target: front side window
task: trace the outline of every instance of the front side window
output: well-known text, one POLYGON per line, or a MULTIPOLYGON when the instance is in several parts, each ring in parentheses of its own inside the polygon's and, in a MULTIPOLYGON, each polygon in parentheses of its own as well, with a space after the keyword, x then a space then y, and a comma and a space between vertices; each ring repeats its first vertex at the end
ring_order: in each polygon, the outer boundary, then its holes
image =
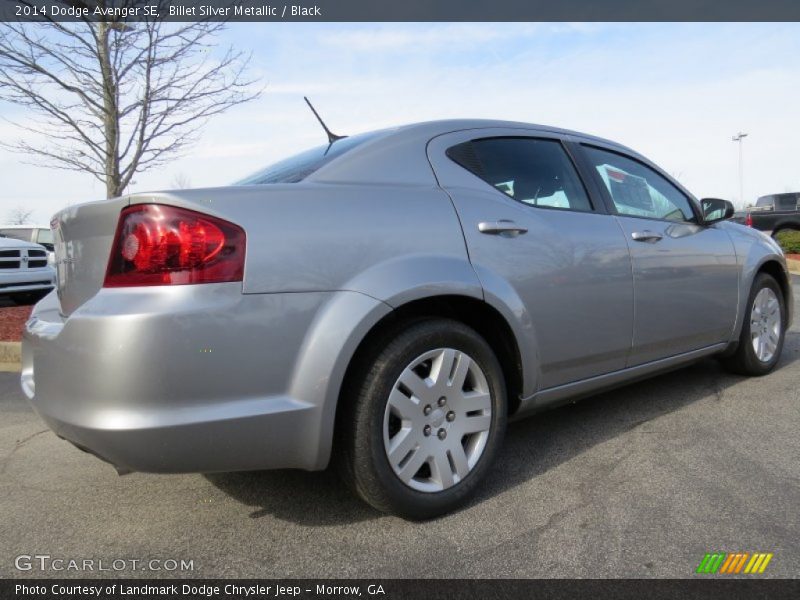
POLYGON ((692 222, 696 219, 690 201, 686 196, 665 178, 650 168, 636 161, 612 152, 589 146, 584 146, 584 150, 606 187, 617 211, 620 215, 635 216, 663 220, 692 222))
POLYGON ((510 197, 530 206, 581 211, 591 211, 592 207, 586 192, 569 157, 558 140, 526 138, 486 138, 469 141, 448 149, 447 155, 457 163, 510 197))

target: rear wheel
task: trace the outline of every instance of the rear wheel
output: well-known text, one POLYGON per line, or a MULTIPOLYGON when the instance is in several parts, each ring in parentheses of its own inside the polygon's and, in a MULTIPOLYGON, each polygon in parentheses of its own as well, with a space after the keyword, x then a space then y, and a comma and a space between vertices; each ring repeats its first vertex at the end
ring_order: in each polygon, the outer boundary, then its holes
POLYGON ((756 278, 751 289, 738 346, 734 354, 723 361, 726 367, 733 372, 745 375, 764 375, 773 370, 779 360, 784 341, 786 316, 783 293, 775 279, 766 273, 761 273, 756 278))
POLYGON ((437 319, 412 323, 398 330, 373 351, 372 359, 364 364, 364 375, 353 385, 348 414, 342 422, 342 468, 346 480, 364 500, 379 510, 412 519, 430 518, 450 511, 466 500, 489 469, 504 433, 506 422, 506 392, 501 368, 489 345, 475 331, 456 321, 437 319))

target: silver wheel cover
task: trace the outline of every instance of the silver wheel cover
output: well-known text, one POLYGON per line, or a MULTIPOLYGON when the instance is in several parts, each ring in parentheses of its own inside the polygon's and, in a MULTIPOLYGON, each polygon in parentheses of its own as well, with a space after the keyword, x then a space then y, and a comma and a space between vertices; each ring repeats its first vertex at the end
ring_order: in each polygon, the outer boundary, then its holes
POLYGON ((476 362, 464 352, 450 348, 441 348, 427 352, 413 360, 404 370, 395 383, 386 404, 383 425, 383 438, 386 455, 392 470, 405 485, 422 492, 438 492, 454 486, 463 480, 476 465, 484 452, 489 436, 492 419, 492 397, 486 376, 476 362))
POLYGON ((774 291, 770 288, 764 287, 756 294, 751 311, 750 324, 751 343, 755 354, 759 361, 767 363, 772 360, 777 349, 781 333, 781 314, 779 301, 774 291))

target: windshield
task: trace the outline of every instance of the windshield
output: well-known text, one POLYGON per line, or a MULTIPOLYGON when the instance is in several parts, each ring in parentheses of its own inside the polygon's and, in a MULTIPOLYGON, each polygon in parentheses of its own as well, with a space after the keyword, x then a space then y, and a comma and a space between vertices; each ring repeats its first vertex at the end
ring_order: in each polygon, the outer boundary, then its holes
POLYGON ((235 183, 234 185, 256 185, 282 183, 295 183, 301 181, 335 158, 376 136, 376 131, 339 139, 330 144, 326 144, 306 151, 273 164, 235 183))

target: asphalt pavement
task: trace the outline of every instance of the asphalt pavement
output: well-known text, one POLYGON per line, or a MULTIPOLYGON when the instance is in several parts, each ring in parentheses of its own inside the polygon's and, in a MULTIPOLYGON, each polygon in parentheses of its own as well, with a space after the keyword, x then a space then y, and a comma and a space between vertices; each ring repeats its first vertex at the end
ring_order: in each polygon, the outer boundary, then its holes
MULTIPOLYGON (((684 369, 585 400, 511 425, 496 468, 472 503, 455 514, 420 524, 379 514, 352 497, 332 472, 312 473, 285 471, 176 476, 136 474, 118 477, 113 468, 61 441, 40 422, 18 390, 17 373, 0 374, 0 577, 82 576, 283 577, 699 577, 693 573, 706 552, 769 552, 775 554, 763 577, 797 577, 800 572, 800 322, 800 303, 796 302, 796 324, 788 333, 780 367, 767 377, 749 379, 728 374, 712 359, 684 369), (92 560, 95 571, 69 570, 69 560, 92 560), (165 570, 179 560, 192 561, 190 570, 165 570), (115 571, 111 561, 127 560, 124 569, 115 571), (25 559, 38 553, 50 559, 25 559)), ((800 278, 794 277, 795 298, 800 299, 800 278)))

